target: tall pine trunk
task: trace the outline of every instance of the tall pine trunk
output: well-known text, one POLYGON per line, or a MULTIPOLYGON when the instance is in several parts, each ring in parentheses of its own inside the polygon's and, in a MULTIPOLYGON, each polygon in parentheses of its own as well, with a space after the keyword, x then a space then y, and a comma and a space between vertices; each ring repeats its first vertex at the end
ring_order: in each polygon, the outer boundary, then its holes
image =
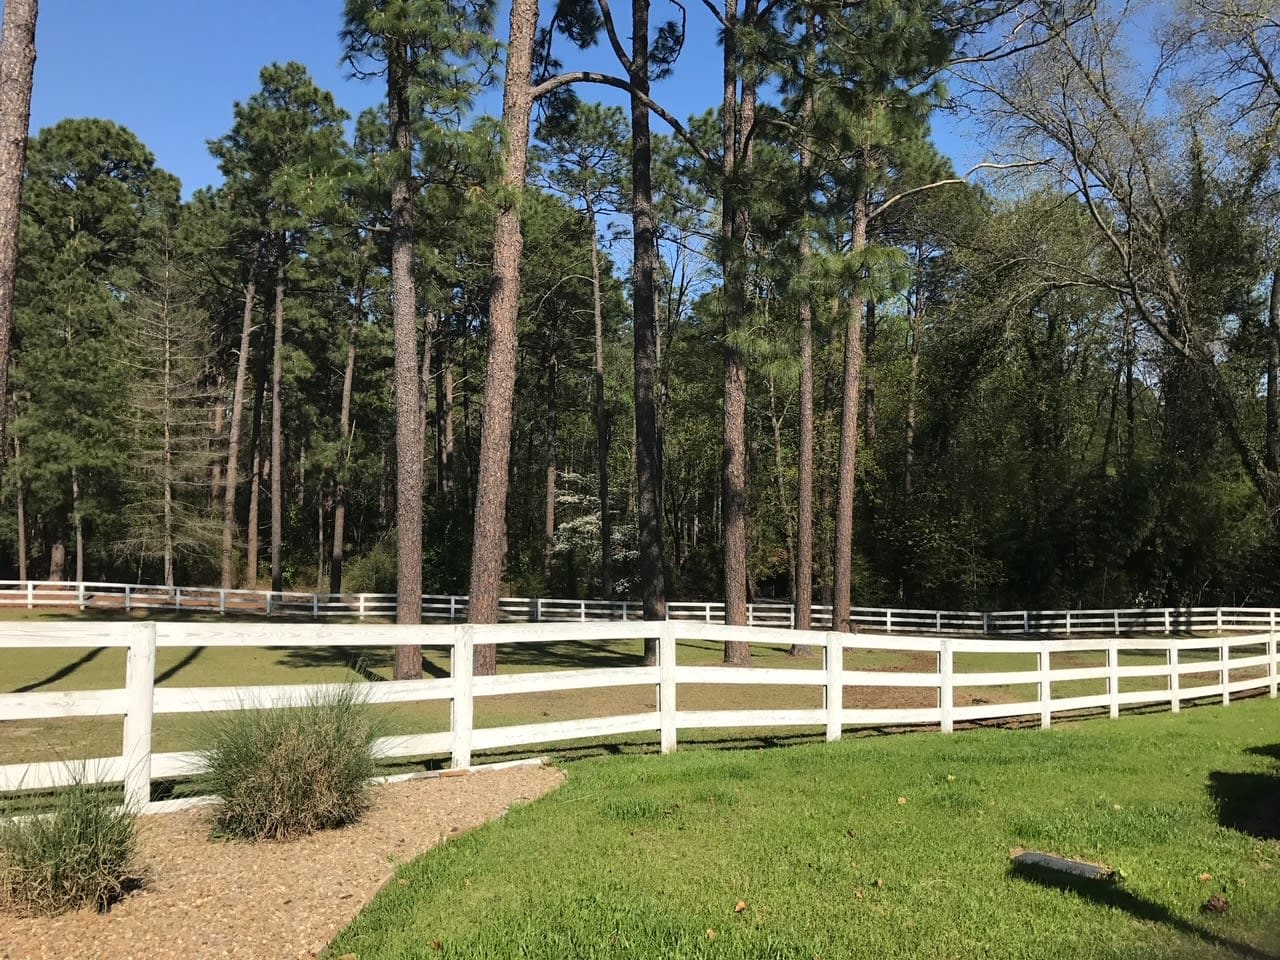
MULTIPOLYGON (((539 0, 512 0, 502 123, 506 133, 504 162, 500 182, 502 200, 494 229, 493 270, 489 315, 490 332, 486 373, 469 595, 468 618, 471 623, 496 623, 507 541, 506 518, 513 405, 517 360, 517 331, 523 239, 520 211, 527 169, 530 118, 533 99, 531 83, 533 54, 538 16, 539 0)), ((474 670, 479 676, 496 673, 496 649, 491 645, 477 645, 474 656, 474 670)))
MULTIPOLYGON (((397 166, 391 192, 391 274, 394 339, 394 389, 396 401, 396 454, 397 600, 397 624, 421 624, 422 553, 423 443, 418 420, 420 391, 416 315, 416 292, 413 272, 414 198, 408 49, 400 44, 393 52, 387 68, 390 129, 390 147, 397 166)), ((394 675, 397 680, 422 678, 421 648, 415 645, 401 645, 396 647, 394 675)))
POLYGON ((172 353, 173 339, 166 299, 164 315, 164 338, 162 371, 163 387, 162 451, 163 495, 163 561, 165 586, 172 588, 175 584, 175 516, 174 493, 175 478, 173 440, 172 433, 174 384, 173 379, 173 360, 172 353))
POLYGON ((285 244, 281 241, 275 281, 274 331, 273 340, 271 449, 271 517, 270 546, 272 591, 282 591, 283 458, 283 403, 282 396, 285 281, 285 244))
MULTIPOLYGON (((1266 468, 1274 473, 1280 469, 1280 267, 1272 272, 1266 335, 1267 355, 1265 389, 1266 412, 1265 457, 1266 468)), ((1129 400, 1130 419, 1132 423, 1132 399, 1129 400)), ((1132 375, 1129 379, 1130 398, 1132 396, 1132 375)))
MULTIPOLYGON (((805 217, 801 222, 798 244, 799 270, 802 286, 797 309, 800 354, 797 471, 797 522, 794 603, 796 630, 811 630, 813 593, 814 463, 814 371, 812 313, 812 300, 808 286, 812 253, 807 217, 813 153, 810 127, 815 109, 811 79, 807 77, 802 107, 802 122, 805 128, 800 147, 800 181, 805 192, 802 203, 805 217)), ((795 657, 811 654, 811 647, 794 643, 789 652, 795 657)), ((808 43, 813 44, 814 20, 810 11, 806 24, 808 43)), ((813 73, 813 55, 806 57, 807 73, 813 73)))
POLYGON ((32 84, 36 55, 35 36, 38 13, 38 0, 5 0, 2 32, 0 36, 0 468, 7 453, 6 443, 9 363, 13 325, 13 312, 20 220, 20 205, 29 127, 32 84))
POLYGON ((251 429, 250 470, 250 490, 247 523, 246 566, 245 587, 256 590, 258 580, 260 552, 260 509, 264 459, 262 453, 262 421, 265 402, 266 380, 266 352, 264 344, 260 349, 255 372, 255 391, 251 429))
POLYGON ((558 441, 557 428, 557 370, 558 360, 554 345, 556 333, 553 325, 551 332, 552 349, 547 364, 547 411, 546 434, 547 458, 544 509, 544 580, 549 584, 552 570, 553 552, 556 523, 556 502, 558 471, 557 448, 558 441))
MULTIPOLYGON (((833 569, 833 630, 848 632, 850 625, 853 539, 860 383, 863 363, 862 324, 865 301, 856 285, 847 303, 844 357, 843 400, 840 424, 835 535, 833 569)), ((855 258, 865 249, 868 215, 868 208, 864 197, 860 195, 855 204, 850 251, 855 258)))
POLYGON ((84 583, 84 539, 79 480, 79 475, 77 467, 71 467, 72 517, 75 544, 76 565, 75 574, 75 582, 84 583))
POLYGON ((332 548, 330 562, 330 593, 337 594, 342 590, 343 565, 345 556, 345 526, 347 499, 347 475, 350 465, 352 440, 351 429, 351 409, 357 346, 363 306, 365 276, 362 274, 358 284, 354 302, 350 336, 344 373, 340 409, 340 457, 335 488, 332 548))
MULTIPOLYGON (((634 91, 630 99, 632 143, 631 149, 633 243, 633 359, 635 414, 633 438, 633 513, 638 525, 640 574, 644 619, 652 621, 667 619, 664 561, 663 509, 664 455, 658 407, 659 335, 656 301, 656 231, 652 186, 652 146, 648 105, 641 100, 649 93, 649 0, 632 0, 632 48, 630 79, 634 91)), ((644 664, 657 663, 657 640, 647 639, 644 648, 644 664)))
MULTIPOLYGON (((913 492, 920 362, 920 344, 923 333, 925 304, 923 286, 917 281, 913 295, 908 304, 910 330, 909 335, 909 360, 906 409, 905 414, 905 453, 903 483, 904 495, 909 502, 913 492)), ((922 252, 918 246, 916 260, 918 265, 922 264, 922 252)))
MULTIPOLYGON (((721 252, 724 282, 724 362, 723 541, 725 624, 745 625, 748 619, 746 550, 747 526, 746 359, 736 342, 745 316, 747 275, 746 242, 749 231, 749 213, 742 185, 750 165, 755 100, 754 85, 744 74, 739 61, 737 0, 726 0, 724 11, 724 78, 723 127, 724 173, 722 195, 721 252), (741 98, 738 80, 743 79, 741 98)), ((750 662, 750 644, 736 640, 725 644, 724 661, 735 665, 750 662)), ((744 22, 753 19, 757 0, 745 0, 744 22)))
POLYGON ((19 439, 15 434, 13 438, 14 444, 14 466, 16 474, 16 505, 17 515, 16 519, 17 527, 18 578, 22 581, 28 580, 28 555, 26 533, 25 504, 25 481, 22 475, 21 466, 21 448, 19 439))
POLYGON ((238 488, 238 470, 242 429, 244 398, 251 347, 252 315, 256 292, 254 276, 257 252, 249 264, 249 278, 245 286, 240 341, 232 399, 231 417, 228 429, 228 446, 224 488, 222 553, 221 562, 221 584, 224 590, 234 587, 234 544, 236 528, 236 504, 238 488))
POLYGON ((603 332, 601 276, 598 233, 593 205, 588 197, 586 211, 591 237, 591 258, 594 332, 593 411, 596 434, 596 453, 600 518, 601 564, 601 599, 611 600, 613 592, 612 567, 612 524, 609 506, 609 426, 605 395, 604 337, 603 332))

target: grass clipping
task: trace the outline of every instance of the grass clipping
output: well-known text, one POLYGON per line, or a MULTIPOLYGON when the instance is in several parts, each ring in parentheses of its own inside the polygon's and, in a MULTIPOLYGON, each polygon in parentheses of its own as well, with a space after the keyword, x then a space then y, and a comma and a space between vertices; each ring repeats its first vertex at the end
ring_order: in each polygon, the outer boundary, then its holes
POLYGON ((0 820, 0 907, 20 914, 57 914, 84 907, 106 910, 138 882, 132 864, 136 850, 136 814, 120 807, 118 795, 78 782, 53 796, 51 809, 43 813, 0 820))
POLYGON ((356 822, 368 807, 368 782, 377 768, 372 748, 381 726, 357 686, 344 685, 310 697, 305 706, 240 710, 211 722, 207 749, 202 752, 209 769, 207 783, 220 799, 216 828, 222 835, 251 840, 284 840, 356 822))

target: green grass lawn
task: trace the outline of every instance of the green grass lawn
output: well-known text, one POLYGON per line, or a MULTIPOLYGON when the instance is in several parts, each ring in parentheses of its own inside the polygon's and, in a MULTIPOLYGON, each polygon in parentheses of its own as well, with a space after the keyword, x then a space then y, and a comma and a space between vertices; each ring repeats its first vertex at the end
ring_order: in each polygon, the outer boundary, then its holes
POLYGON ((600 758, 571 763, 562 789, 405 866, 330 948, 327 956, 380 960, 419 958, 816 958, 1280 958, 1280 739, 1280 703, 1263 699, 1216 708, 1084 722, 1049 731, 980 730, 945 736, 931 732, 756 751, 690 751, 673 755, 600 758), (1105 863, 1121 872, 1119 884, 1067 889, 1012 873, 1009 852, 1017 846, 1105 863), (1224 895, 1231 907, 1224 916, 1200 911, 1211 893, 1224 895))

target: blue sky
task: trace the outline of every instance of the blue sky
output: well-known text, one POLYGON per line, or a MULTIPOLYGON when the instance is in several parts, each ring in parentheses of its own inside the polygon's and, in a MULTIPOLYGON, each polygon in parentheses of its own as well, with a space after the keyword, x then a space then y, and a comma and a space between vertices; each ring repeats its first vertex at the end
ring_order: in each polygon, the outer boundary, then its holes
MULTIPOLYGON (((183 181, 184 193, 219 180, 218 171, 205 142, 224 134, 231 127, 233 102, 247 98, 258 88, 258 70, 271 61, 298 60, 307 66, 320 85, 333 91, 340 104, 353 114, 377 101, 381 92, 377 82, 347 79, 337 35, 341 25, 343 0, 222 0, 216 3, 191 0, 58 0, 41 5, 37 39, 38 54, 32 110, 32 132, 70 116, 110 118, 133 131, 155 153, 158 163, 183 181)), ((673 77, 655 86, 654 95, 680 119, 713 107, 720 97, 720 57, 714 21, 699 3, 690 4, 687 43, 673 77)), ((598 49, 583 55, 565 45, 559 49, 567 67, 618 71, 610 53, 598 49)), ((494 90, 480 104, 495 114, 500 108, 500 93, 494 90)), ((621 103, 620 94, 595 87, 598 98, 621 103)), ((654 3, 654 22, 664 16, 662 2, 654 3)), ((500 33, 505 34, 507 11, 500 11, 500 33)), ((655 131, 666 126, 655 120, 655 131)), ((943 143, 958 143, 947 135, 943 143)))

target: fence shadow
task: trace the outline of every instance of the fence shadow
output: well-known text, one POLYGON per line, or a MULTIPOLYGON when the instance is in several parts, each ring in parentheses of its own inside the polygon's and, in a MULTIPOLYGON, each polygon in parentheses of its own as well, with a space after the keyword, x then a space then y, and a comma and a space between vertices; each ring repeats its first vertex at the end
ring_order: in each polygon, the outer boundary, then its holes
POLYGON ((1060 890, 1102 907, 1121 910, 1138 920, 1161 924, 1206 944, 1250 960, 1280 960, 1280 955, 1223 936, 1180 917, 1161 904, 1125 889, 1121 883, 1107 879, 1091 879, 1057 871, 1035 864, 1016 861, 1010 865, 1009 873, 1013 877, 1045 888, 1060 890))
MULTIPOLYGON (((1243 772, 1215 771, 1210 773, 1206 789, 1216 805, 1219 825, 1262 840, 1280 840, 1280 767, 1267 772, 1247 771, 1243 772)), ((1245 752, 1280 761, 1280 743, 1250 748, 1245 752)))

